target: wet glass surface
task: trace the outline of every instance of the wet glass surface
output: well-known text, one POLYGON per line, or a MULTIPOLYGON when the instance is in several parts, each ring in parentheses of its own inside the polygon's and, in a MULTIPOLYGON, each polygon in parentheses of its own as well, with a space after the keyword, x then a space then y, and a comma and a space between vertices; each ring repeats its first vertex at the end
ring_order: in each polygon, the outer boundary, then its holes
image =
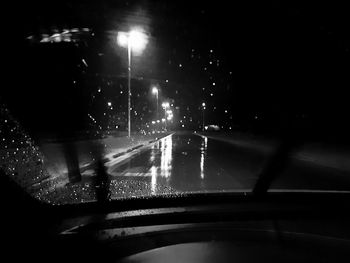
MULTIPOLYGON (((160 195, 169 195, 203 193, 236 192, 251 192, 257 180, 259 172, 267 158, 266 154, 248 151, 236 145, 232 145, 209 138, 205 136, 188 133, 186 134, 171 134, 133 153, 125 159, 108 167, 110 199, 114 199, 160 195)), ((274 183, 271 189, 318 190, 335 190, 346 191, 349 180, 346 176, 346 172, 332 173, 336 176, 330 184, 327 180, 329 171, 316 166, 295 162, 290 165, 289 169, 285 172, 274 183), (318 182, 314 180, 314 173, 318 173, 318 182)), ((61 204, 66 203, 86 202, 96 200, 95 187, 93 180, 94 176, 89 174, 89 170, 83 174, 83 182, 70 185, 55 186, 49 191, 40 193, 39 198, 49 202, 61 204)))
POLYGON ((65 0, 52 3, 24 3, 16 18, 24 29, 17 31, 11 27, 6 40, 4 63, 6 70, 3 88, 0 95, 0 171, 40 200, 56 204, 85 202, 124 198, 172 194, 242 191, 252 191, 261 179, 269 189, 316 191, 350 191, 350 143, 348 90, 350 66, 349 27, 347 9, 321 3, 316 7, 307 3, 294 5, 269 3, 197 3, 193 1, 88 1, 83 3, 65 0))

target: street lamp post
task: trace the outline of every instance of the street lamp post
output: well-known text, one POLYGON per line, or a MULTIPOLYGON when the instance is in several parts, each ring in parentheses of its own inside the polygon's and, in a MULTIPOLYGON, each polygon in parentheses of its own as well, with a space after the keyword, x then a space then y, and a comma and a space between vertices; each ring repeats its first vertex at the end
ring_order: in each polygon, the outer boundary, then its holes
POLYGON ((132 50, 136 53, 140 53, 145 47, 147 43, 147 39, 146 37, 141 31, 137 30, 132 30, 128 32, 119 32, 117 38, 118 44, 123 47, 127 47, 128 57, 128 137, 132 136, 131 135, 131 68, 132 50))
POLYGON ((205 113, 206 105, 204 101, 202 104, 202 130, 204 133, 205 121, 205 113))

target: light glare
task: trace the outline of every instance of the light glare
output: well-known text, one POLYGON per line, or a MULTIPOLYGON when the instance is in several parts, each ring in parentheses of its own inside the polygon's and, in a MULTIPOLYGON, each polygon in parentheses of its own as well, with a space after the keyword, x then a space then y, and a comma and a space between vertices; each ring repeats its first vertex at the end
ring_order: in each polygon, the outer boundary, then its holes
POLYGON ((140 52, 146 47, 148 40, 146 35, 140 31, 138 30, 132 30, 129 32, 118 32, 117 39, 118 44, 123 47, 128 47, 129 44, 133 52, 139 53, 140 52))
POLYGON ((117 41, 119 45, 123 47, 127 47, 128 45, 128 34, 125 32, 119 32, 117 37, 117 41))
POLYGON ((152 88, 152 93, 155 94, 159 93, 158 92, 158 89, 155 87, 152 88))
POLYGON ((168 108, 170 106, 169 103, 170 102, 163 102, 162 105, 163 108, 168 108))

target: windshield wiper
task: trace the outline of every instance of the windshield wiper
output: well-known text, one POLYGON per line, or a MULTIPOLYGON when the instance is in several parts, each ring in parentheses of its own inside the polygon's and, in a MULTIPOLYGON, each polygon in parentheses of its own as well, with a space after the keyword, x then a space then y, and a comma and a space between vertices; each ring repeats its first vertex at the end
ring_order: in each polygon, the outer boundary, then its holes
POLYGON ((288 163, 291 152, 295 151, 296 148, 301 146, 303 141, 302 138, 306 135, 302 136, 298 133, 298 129, 291 127, 293 125, 286 125, 286 127, 282 129, 281 135, 281 139, 279 144, 275 150, 268 159, 266 163, 262 169, 259 175, 256 183, 253 189, 253 194, 258 196, 265 195, 270 187, 272 183, 283 171, 288 163))

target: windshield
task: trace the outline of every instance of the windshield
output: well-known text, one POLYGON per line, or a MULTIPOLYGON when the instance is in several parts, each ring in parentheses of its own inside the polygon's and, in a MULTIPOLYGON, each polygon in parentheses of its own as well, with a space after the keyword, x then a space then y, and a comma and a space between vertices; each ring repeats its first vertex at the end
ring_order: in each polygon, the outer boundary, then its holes
POLYGON ((5 50, 6 74, 0 98, 0 168, 3 175, 11 178, 37 199, 54 204, 77 203, 174 194, 285 191, 350 191, 349 99, 347 92, 350 86, 350 31, 346 9, 334 3, 314 3, 275 1, 248 3, 180 1, 121 1, 59 1, 23 4, 15 16, 19 28, 11 28, 5 50))

